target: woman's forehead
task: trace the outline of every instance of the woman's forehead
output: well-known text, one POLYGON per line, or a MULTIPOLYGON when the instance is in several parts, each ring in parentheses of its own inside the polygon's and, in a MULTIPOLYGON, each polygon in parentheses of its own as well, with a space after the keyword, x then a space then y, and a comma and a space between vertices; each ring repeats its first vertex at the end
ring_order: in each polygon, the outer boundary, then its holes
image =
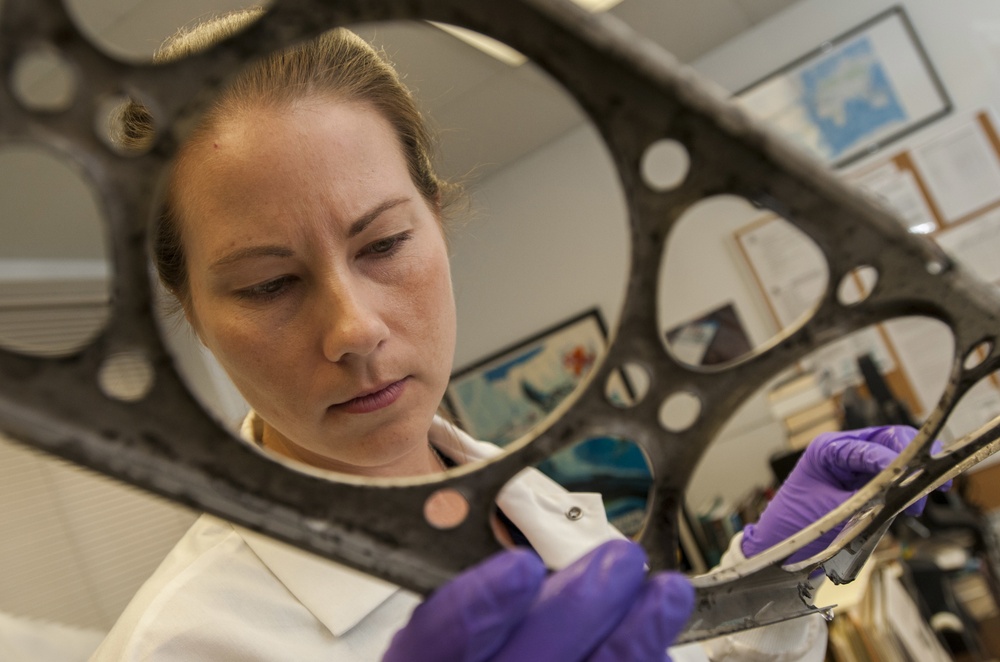
POLYGON ((272 213, 292 207, 320 205, 332 212, 350 217, 359 215, 382 199, 410 194, 415 191, 404 156, 391 126, 376 112, 364 106, 339 102, 295 106, 284 112, 269 109, 240 113, 219 123, 218 127, 202 133, 182 158, 175 177, 175 198, 185 215, 206 213, 215 216, 228 210, 249 209, 255 213, 272 213))
POLYGON ((393 126, 374 108, 367 104, 348 102, 323 96, 313 96, 279 104, 264 104, 241 107, 238 111, 220 116, 195 137, 193 147, 204 155, 207 147, 216 154, 230 156, 234 154, 251 158, 266 149, 270 158, 281 156, 297 162, 306 158, 334 157, 342 150, 361 150, 356 156, 366 154, 381 156, 392 151, 402 160, 403 155, 393 126))

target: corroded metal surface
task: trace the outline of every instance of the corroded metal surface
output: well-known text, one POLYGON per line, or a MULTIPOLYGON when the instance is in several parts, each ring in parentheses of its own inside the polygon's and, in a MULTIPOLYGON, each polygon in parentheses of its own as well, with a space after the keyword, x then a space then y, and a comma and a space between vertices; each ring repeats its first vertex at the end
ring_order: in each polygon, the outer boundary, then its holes
POLYGON ((656 477, 652 514, 641 538, 656 569, 676 565, 676 509, 699 458, 733 411, 768 380, 821 345, 878 322, 898 316, 921 315, 941 320, 953 330, 956 348, 950 383, 915 443, 894 464, 837 511, 742 566, 696 580, 699 608, 683 638, 690 640, 812 612, 809 574, 821 565, 842 581, 848 581, 885 524, 911 501, 996 450, 998 433, 995 425, 951 447, 945 456, 931 457, 929 448, 951 408, 971 386, 1000 366, 995 340, 1000 302, 926 240, 908 234, 890 214, 775 140, 717 97, 689 71, 609 17, 591 16, 566 3, 548 0, 277 0, 262 22, 208 52, 163 66, 119 62, 98 50, 78 31, 58 0, 5 0, 0 18, 0 58, 5 84, 0 93, 0 140, 39 142, 76 164, 100 196, 112 239, 115 297, 108 329, 78 354, 64 359, 33 358, 0 350, 0 427, 24 442, 419 591, 427 591, 499 547, 488 526, 495 494, 516 473, 582 438, 607 434, 636 441, 647 451, 656 477), (485 465, 458 468, 441 480, 328 480, 275 463, 229 436, 200 407, 184 386, 156 330, 145 253, 146 221, 156 210, 156 191, 165 167, 205 100, 250 57, 341 24, 390 19, 430 19, 465 26, 503 40, 533 59, 566 87, 597 125, 620 174, 629 207, 632 261, 626 301, 606 359, 582 394, 562 406, 557 420, 536 438, 520 440, 509 453, 485 465), (668 233, 684 212, 700 199, 717 194, 737 194, 778 213, 806 232, 827 255, 830 285, 807 322, 736 365, 710 371, 681 365, 664 350, 656 320, 658 275, 668 233), (11 70, 20 56, 39 45, 56 50, 78 73, 77 93, 66 111, 45 113, 22 108, 10 88, 11 70), (101 99, 121 93, 143 100, 154 112, 160 132, 152 149, 142 156, 119 157, 93 134, 94 115, 101 99), (96 376, 108 356, 135 351, 147 358, 156 376, 150 392, 138 402, 121 402, 102 394, 96 376), (683 183, 667 193, 649 190, 638 173, 645 148, 664 137, 682 143, 690 154, 691 168, 683 183), (603 385, 611 372, 629 361, 650 374, 650 392, 636 406, 623 411, 605 401, 603 385), (470 501, 470 517, 452 530, 437 530, 422 519, 423 502, 441 486, 458 490, 470 501), (672 394, 683 391, 700 399, 701 416, 684 432, 665 431, 658 420, 660 406, 672 394), (849 533, 812 559, 783 570, 780 560, 856 511, 861 513, 849 533), (849 307, 837 302, 836 287, 854 269, 865 264, 878 270, 878 283, 868 298, 849 307), (963 368, 964 356, 988 340, 988 358, 972 369, 963 368))

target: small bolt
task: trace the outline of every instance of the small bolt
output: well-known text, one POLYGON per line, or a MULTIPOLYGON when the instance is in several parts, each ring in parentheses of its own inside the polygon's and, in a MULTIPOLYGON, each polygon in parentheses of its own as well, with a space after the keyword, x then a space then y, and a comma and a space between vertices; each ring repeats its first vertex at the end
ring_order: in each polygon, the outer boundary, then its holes
POLYGON ((583 512, 581 508, 573 505, 570 509, 566 511, 565 515, 569 520, 574 521, 578 520, 583 517, 583 512))

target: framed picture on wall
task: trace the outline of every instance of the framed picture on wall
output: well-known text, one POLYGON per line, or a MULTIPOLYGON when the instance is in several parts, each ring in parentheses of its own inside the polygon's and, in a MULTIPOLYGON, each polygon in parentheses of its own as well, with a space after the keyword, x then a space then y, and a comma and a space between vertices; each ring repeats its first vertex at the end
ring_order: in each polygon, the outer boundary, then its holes
MULTIPOLYGON (((605 350, 607 329, 597 308, 582 313, 503 349, 453 374, 447 390, 445 403, 463 429, 476 438, 504 445, 520 437, 542 420, 587 377, 605 350)), ((627 402, 631 395, 626 379, 621 376, 613 381, 611 397, 627 402)))
POLYGON ((733 302, 727 302, 721 306, 704 314, 697 318, 676 326, 666 332, 667 343, 676 358, 687 365, 702 366, 723 364, 749 355, 753 349, 749 338, 733 302))
MULTIPOLYGON (((606 326, 597 308, 584 312, 503 349, 455 373, 446 392, 446 404, 460 426, 475 438, 491 441, 502 446, 524 435, 540 422, 587 377, 600 360, 606 348, 606 326)), ((601 492, 610 521, 628 536, 638 533, 644 520, 652 476, 644 452, 632 441, 608 437, 596 437, 582 440, 539 463, 538 469, 568 489, 575 491, 601 492)), ((611 402, 627 408, 636 396, 628 377, 622 370, 611 373, 605 392, 611 402)))
POLYGON ((824 43, 773 73, 736 93, 734 100, 752 116, 774 129, 833 167, 842 167, 946 115, 952 108, 951 100, 925 52, 905 11, 900 7, 892 7, 847 32, 824 43))

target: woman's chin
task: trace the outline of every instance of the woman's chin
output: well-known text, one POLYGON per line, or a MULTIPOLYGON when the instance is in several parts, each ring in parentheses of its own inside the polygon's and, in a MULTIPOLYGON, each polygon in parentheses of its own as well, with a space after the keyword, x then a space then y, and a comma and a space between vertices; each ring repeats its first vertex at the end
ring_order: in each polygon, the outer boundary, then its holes
POLYGON ((309 454, 309 463, 320 468, 355 475, 401 477, 428 474, 428 447, 426 431, 417 441, 407 442, 388 440, 384 441, 370 437, 352 449, 346 449, 342 446, 335 449, 325 449, 319 452, 309 454))

